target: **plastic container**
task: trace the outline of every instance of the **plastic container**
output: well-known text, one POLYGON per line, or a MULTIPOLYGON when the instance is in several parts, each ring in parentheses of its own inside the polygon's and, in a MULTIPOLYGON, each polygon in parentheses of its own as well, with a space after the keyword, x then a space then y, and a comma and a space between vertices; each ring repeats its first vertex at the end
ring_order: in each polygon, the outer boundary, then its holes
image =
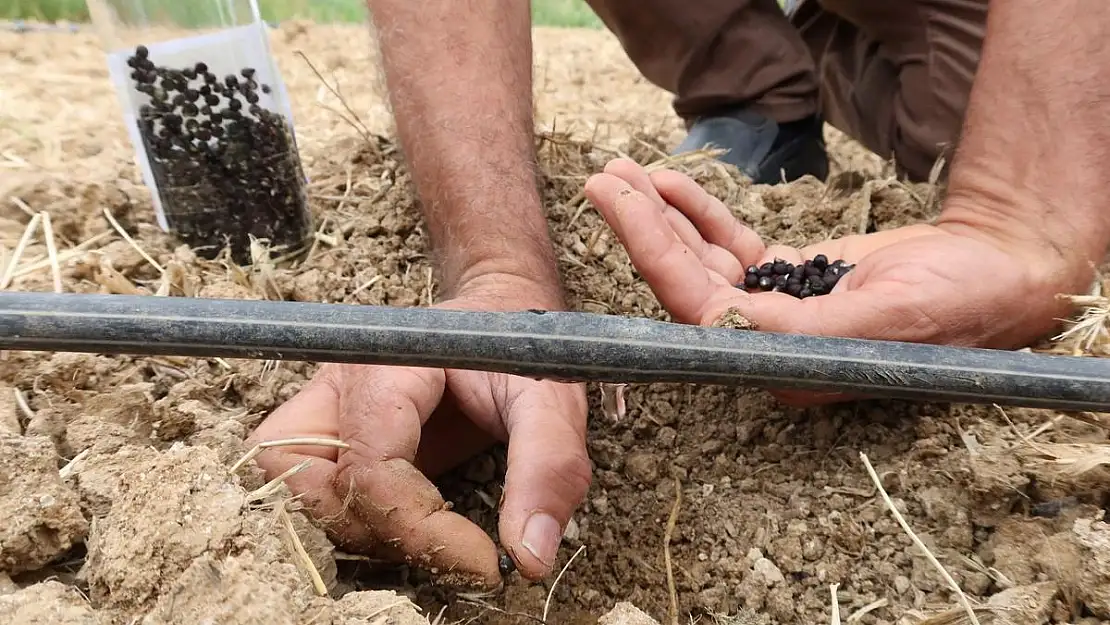
POLYGON ((159 225, 210 259, 229 246, 235 262, 249 263, 252 238, 260 239, 279 255, 294 254, 305 248, 312 234, 312 221, 306 194, 306 181, 297 148, 289 97, 271 55, 267 33, 256 0, 86 0, 91 16, 106 48, 111 79, 117 92, 144 181, 151 190, 159 225))

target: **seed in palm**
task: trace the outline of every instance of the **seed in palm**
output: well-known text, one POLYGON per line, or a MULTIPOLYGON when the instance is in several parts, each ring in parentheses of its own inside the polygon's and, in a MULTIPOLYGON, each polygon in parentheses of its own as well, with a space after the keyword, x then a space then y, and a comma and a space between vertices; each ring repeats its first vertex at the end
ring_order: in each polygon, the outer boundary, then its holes
POLYGON ((745 268, 745 277, 736 287, 749 291, 765 291, 782 292, 801 299, 830 293, 842 277, 854 267, 841 260, 830 262, 826 255, 820 254, 798 266, 778 258, 760 265, 751 265, 745 268))

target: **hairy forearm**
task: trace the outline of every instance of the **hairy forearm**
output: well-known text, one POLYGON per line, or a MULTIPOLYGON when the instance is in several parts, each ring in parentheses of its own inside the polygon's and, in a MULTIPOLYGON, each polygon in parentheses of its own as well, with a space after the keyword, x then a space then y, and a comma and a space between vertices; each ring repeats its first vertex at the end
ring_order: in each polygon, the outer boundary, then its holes
POLYGON ((449 1, 367 0, 377 33, 398 134, 419 195, 441 274, 444 294, 449 297, 476 278, 493 275, 516 276, 559 299, 559 278, 537 185, 533 138, 531 17, 530 3, 517 0, 449 1))
POLYGON ((953 165, 948 202, 940 221, 942 226, 986 237, 1012 247, 1045 246, 1072 268, 1101 261, 1110 240, 1110 211, 1105 201, 1110 194, 1110 177, 1106 173, 1106 163, 1110 161, 1110 45, 1110 19, 1106 18, 1105 0, 995 0, 990 3, 986 42, 972 94, 960 147, 953 165))

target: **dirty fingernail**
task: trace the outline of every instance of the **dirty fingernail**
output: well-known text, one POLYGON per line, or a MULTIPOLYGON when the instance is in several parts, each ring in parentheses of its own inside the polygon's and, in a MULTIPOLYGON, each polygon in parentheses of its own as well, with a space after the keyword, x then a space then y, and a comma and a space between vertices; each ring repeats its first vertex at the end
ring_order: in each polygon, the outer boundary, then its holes
POLYGON ((556 553, 561 537, 561 531, 558 522, 551 516, 545 513, 532 514, 526 523, 522 540, 523 547, 547 566, 551 566, 554 562, 556 553))

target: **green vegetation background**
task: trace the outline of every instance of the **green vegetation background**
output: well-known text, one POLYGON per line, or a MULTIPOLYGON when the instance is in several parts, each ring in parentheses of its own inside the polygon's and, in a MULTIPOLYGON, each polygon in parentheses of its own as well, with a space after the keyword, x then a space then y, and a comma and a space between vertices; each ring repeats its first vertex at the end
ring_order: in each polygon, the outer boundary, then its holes
MULTIPOLYGON (((366 17, 365 0, 259 0, 265 20, 273 22, 296 18, 309 18, 321 22, 363 22, 366 17)), ((52 22, 57 21, 86 22, 88 18, 85 0, 0 0, 0 20, 26 19, 52 22)), ((599 27, 601 23, 583 0, 532 0, 533 14, 536 24, 546 26, 573 27, 599 27)), ((203 14, 212 1, 192 0, 145 0, 145 6, 156 6, 162 3, 179 11, 186 7, 198 9, 203 14)))

